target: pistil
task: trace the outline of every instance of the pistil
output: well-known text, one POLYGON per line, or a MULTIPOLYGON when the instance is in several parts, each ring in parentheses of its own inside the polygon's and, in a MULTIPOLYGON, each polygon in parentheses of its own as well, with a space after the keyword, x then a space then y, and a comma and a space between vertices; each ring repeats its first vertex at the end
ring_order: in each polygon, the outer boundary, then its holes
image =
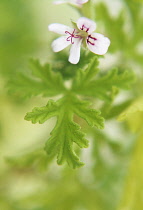
POLYGON ((74 38, 79 38, 80 36, 75 34, 75 28, 71 34, 69 31, 65 31, 65 33, 71 35, 68 37, 67 38, 66 40, 68 41, 71 41, 71 44, 74 44, 73 39, 74 38))

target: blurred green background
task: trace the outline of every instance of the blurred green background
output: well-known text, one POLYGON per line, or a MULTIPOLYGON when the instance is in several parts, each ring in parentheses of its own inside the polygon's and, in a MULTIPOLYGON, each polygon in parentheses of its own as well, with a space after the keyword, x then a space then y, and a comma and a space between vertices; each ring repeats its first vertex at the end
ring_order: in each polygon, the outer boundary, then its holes
MULTIPOLYGON (((111 22, 108 20, 105 8, 101 4, 97 5, 99 9, 96 14, 98 22, 103 26, 107 20, 109 30, 101 26, 100 30, 107 33, 113 41, 113 43, 108 54, 100 65, 103 70, 109 69, 115 65, 120 68, 129 68, 133 69, 140 79, 130 94, 140 99, 123 112, 121 118, 125 120, 126 124, 118 122, 114 119, 107 121, 105 131, 101 133, 95 129, 88 133, 90 141, 90 147, 83 152, 82 158, 86 164, 83 168, 76 170, 69 169, 67 166, 57 166, 55 161, 47 160, 46 155, 43 149, 45 141, 48 137, 56 119, 52 119, 42 125, 32 125, 30 122, 24 121, 25 114, 35 106, 43 106, 47 100, 40 97, 34 97, 25 101, 19 98, 19 95, 8 95, 8 85, 10 80, 15 76, 16 72, 28 72, 28 62, 29 58, 39 58, 42 63, 49 61, 52 57, 51 42, 53 38, 51 33, 49 33, 47 27, 50 23, 57 22, 69 25, 71 19, 76 20, 79 16, 77 11, 67 5, 56 6, 52 4, 52 0, 36 0, 32 1, 18 0, 0 0, 0 108, 1 112, 0 117, 0 207, 1 210, 117 210, 142 210, 143 206, 143 153, 141 148, 143 148, 143 127, 142 114, 143 110, 142 93, 143 88, 142 83, 142 79, 143 75, 142 71, 143 59, 142 47, 140 54, 135 53, 134 49, 138 49, 138 41, 143 43, 143 29, 141 29, 142 19, 138 19, 138 1, 113 1, 96 1, 99 2, 105 2, 111 13, 111 22), (122 27, 122 20, 126 19, 130 22, 130 16, 133 18, 135 35, 133 45, 126 36, 125 40, 120 30, 122 27), (120 13, 122 7, 126 14, 130 11, 129 15, 122 17, 120 13), (112 25, 112 29, 116 34, 112 33, 110 29, 112 25), (120 40, 119 44, 116 40, 120 40)), ((127 96, 123 94, 115 103, 127 96)), ((132 34, 133 29, 129 29, 132 34)))

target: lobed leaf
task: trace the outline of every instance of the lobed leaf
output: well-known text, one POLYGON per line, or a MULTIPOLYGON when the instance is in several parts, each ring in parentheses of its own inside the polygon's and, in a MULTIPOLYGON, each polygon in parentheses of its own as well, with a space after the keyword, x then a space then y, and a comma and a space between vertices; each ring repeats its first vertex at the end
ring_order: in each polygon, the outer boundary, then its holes
POLYGON ((56 154, 57 158, 57 162, 59 165, 63 164, 64 161, 66 161, 70 167, 75 168, 84 165, 79 159, 73 148, 73 142, 74 142, 79 145, 82 149, 84 147, 85 149, 88 145, 88 141, 84 138, 84 133, 83 133, 79 130, 80 128, 79 126, 66 116, 64 114, 63 118, 58 121, 56 126, 53 131, 52 130, 51 136, 46 143, 45 150, 46 150, 49 157, 55 156, 56 154))
POLYGON ((73 90, 79 89, 82 88, 83 84, 84 84, 84 85, 88 83, 95 78, 96 75, 99 70, 97 67, 99 63, 97 57, 93 57, 95 58, 92 58, 90 63, 86 69, 85 70, 84 72, 83 69, 80 69, 78 70, 76 75, 73 81, 73 90))
POLYGON ((38 60, 35 60, 31 59, 30 62, 30 68, 32 71, 33 76, 34 76, 41 79, 49 88, 57 91, 61 91, 61 92, 65 89, 63 85, 63 81, 61 75, 58 73, 56 73, 52 72, 51 66, 48 64, 46 64, 43 66, 42 67, 38 60))
POLYGON ((9 80, 9 92, 11 93, 15 93, 15 94, 25 98, 33 96, 42 95, 47 97, 51 96, 50 97, 58 95, 63 93, 65 90, 64 84, 61 75, 58 73, 52 72, 52 71, 49 64, 42 66, 41 65, 38 60, 31 60, 30 63, 30 67, 32 71, 32 76, 21 74, 16 75, 10 82, 9 80))
POLYGON ((50 99, 48 103, 45 107, 35 108, 30 112, 26 114, 25 119, 34 123, 43 123, 50 118, 56 116, 57 118, 57 122, 55 128, 51 131, 51 136, 46 143, 45 149, 47 153, 50 158, 56 156, 57 156, 57 163, 61 165, 65 161, 73 168, 79 167, 85 164, 81 162, 74 149, 74 143, 78 145, 80 148, 84 148, 88 147, 88 142, 85 138, 85 134, 79 129, 81 129, 79 125, 73 121, 73 115, 76 114, 80 116, 81 118, 85 119, 90 126, 95 126, 98 128, 103 128, 103 119, 100 115, 99 111, 89 108, 89 103, 85 101, 82 101, 74 95, 69 93, 64 97, 56 102, 50 99))
POLYGON ((57 115, 58 115, 58 107, 57 103, 52 100, 49 100, 48 104, 46 106, 38 108, 39 107, 35 107, 32 111, 32 112, 27 113, 25 117, 25 120, 31 121, 34 124, 38 122, 41 124, 48 120, 48 119, 57 115))
POLYGON ((78 114, 81 118, 85 119, 90 126, 95 126, 98 128, 103 128, 103 119, 100 115, 100 112, 93 109, 88 108, 89 104, 88 102, 79 100, 73 95, 69 95, 63 99, 62 103, 56 126, 55 127, 51 133, 51 137, 50 138, 47 142, 45 148, 49 157, 56 156, 57 156, 57 160, 58 164, 62 164, 65 161, 73 168, 79 167, 83 165, 83 164, 79 159, 73 148, 73 143, 75 143, 81 148, 86 148, 88 145, 88 141, 84 138, 85 134, 84 133, 80 131, 80 126, 74 122, 73 121, 72 119, 74 114, 78 114))
POLYGON ((130 71, 125 71, 121 73, 119 73, 117 69, 114 69, 108 73, 107 74, 86 83, 79 84, 79 86, 76 86, 75 91, 80 95, 94 97, 98 98, 102 100, 111 101, 113 97, 114 93, 118 88, 123 89, 129 89, 131 85, 135 80, 135 78, 134 74, 130 71))
POLYGON ((91 104, 87 101, 82 101, 76 98, 74 101, 74 108, 73 106, 74 113, 75 113, 80 117, 84 119, 89 125, 93 127, 94 126, 99 129, 103 129, 104 125, 104 119, 99 115, 101 114, 100 111, 93 109, 89 108, 89 104, 91 104))
POLYGON ((11 94, 15 94, 17 96, 24 98, 28 98, 34 96, 40 95, 42 94, 44 96, 51 96, 53 95, 53 91, 51 89, 47 89, 47 86, 43 83, 39 81, 37 81, 27 76, 22 74, 18 74, 13 80, 9 81, 9 93, 11 94))

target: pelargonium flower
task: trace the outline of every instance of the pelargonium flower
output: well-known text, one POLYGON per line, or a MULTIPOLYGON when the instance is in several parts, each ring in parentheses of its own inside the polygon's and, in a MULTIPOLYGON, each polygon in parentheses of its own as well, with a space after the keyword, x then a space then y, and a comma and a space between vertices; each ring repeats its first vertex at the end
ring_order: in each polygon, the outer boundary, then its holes
POLYGON ((68 3, 78 6, 80 6, 85 3, 89 1, 87 0, 58 0, 53 2, 55 3, 53 4, 59 4, 68 3))
POLYGON ((83 17, 82 17, 77 20, 77 22, 72 29, 71 28, 65 25, 57 23, 50 24, 48 28, 49 28, 50 31, 63 35, 52 42, 52 48, 54 52, 58 52, 62 50, 68 46, 71 45, 69 58, 69 62, 73 64, 77 64, 79 62, 80 56, 80 48, 82 43, 86 43, 87 48, 92 52, 99 55, 104 55, 107 51, 110 44, 110 40, 106 37, 99 33, 93 33, 93 32, 96 28, 96 23, 91 20, 87 18, 83 17))

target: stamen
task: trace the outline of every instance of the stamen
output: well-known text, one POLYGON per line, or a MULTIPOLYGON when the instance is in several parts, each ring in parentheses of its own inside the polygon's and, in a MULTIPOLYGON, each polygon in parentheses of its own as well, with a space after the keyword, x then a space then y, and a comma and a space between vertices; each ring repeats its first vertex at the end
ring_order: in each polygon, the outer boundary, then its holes
POLYGON ((93 45, 95 45, 95 43, 93 43, 88 39, 91 39, 95 41, 98 40, 96 38, 91 36, 90 34, 87 39, 87 43, 93 45))
POLYGON ((89 28, 88 28, 83 24, 81 28, 79 29, 86 31, 87 33, 89 30, 89 28), (86 30, 84 30, 84 29, 85 29, 86 30))
POLYGON ((74 38, 79 38, 81 36, 74 34, 75 32, 75 28, 71 34, 69 31, 65 31, 65 33, 71 35, 68 37, 67 38, 66 40, 68 41, 71 41, 71 44, 74 44, 73 39, 74 38))

